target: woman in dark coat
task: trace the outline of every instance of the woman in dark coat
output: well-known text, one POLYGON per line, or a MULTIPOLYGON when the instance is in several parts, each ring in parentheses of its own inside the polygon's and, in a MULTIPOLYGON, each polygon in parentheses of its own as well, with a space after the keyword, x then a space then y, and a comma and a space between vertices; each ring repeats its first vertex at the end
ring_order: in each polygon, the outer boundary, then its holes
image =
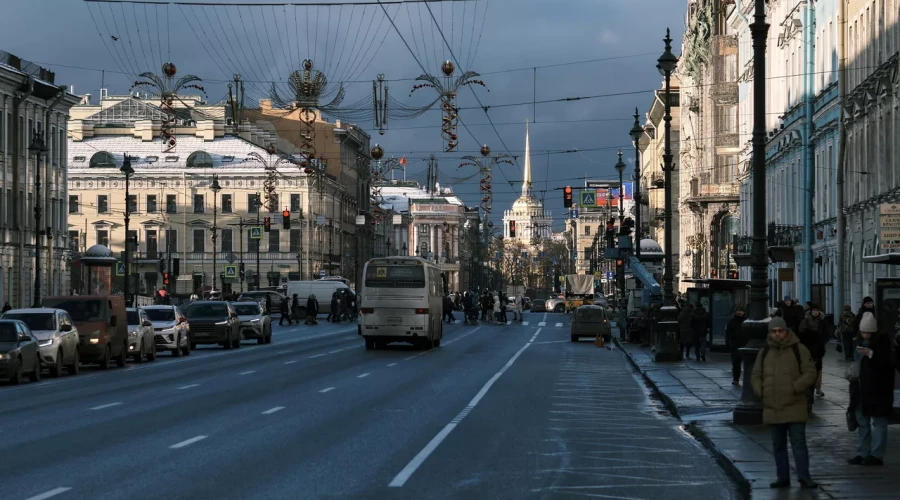
POLYGON ((694 309, 693 305, 688 304, 683 307, 677 318, 679 329, 679 341, 682 354, 685 359, 690 360, 690 350, 694 337, 694 333, 691 327, 691 320, 694 309))
POLYGON ((706 361, 705 357, 707 338, 711 322, 711 317, 703 306, 699 305, 693 311, 691 319, 691 326, 694 336, 693 342, 695 350, 695 355, 698 360, 706 361))
POLYGON ((849 460, 849 464, 882 466, 887 443, 887 422, 892 413, 894 394, 894 370, 892 360, 892 340, 886 335, 877 331, 877 323, 872 312, 864 312, 859 325, 860 332, 857 341, 856 355, 859 365, 859 377, 856 383, 856 390, 851 390, 851 406, 854 410, 858 426, 859 442, 857 455, 849 460))
MULTIPOLYGON (((306 310, 307 316, 305 324, 310 325, 317 325, 317 320, 316 318, 319 313, 319 304, 315 294, 311 294, 307 300, 306 310)), ((295 294, 294 296, 296 301, 297 294, 295 294)))

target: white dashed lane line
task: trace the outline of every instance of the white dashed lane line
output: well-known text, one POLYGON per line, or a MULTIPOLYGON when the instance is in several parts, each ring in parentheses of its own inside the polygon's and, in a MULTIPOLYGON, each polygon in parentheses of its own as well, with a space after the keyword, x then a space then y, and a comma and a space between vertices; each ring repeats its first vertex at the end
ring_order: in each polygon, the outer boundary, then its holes
POLYGON ((40 494, 28 498, 25 500, 45 500, 58 495, 67 491, 73 489, 69 487, 58 487, 40 494))
POLYGON ((123 404, 120 402, 116 402, 112 403, 106 404, 90 408, 90 410, 100 410, 117 406, 123 404))
POLYGON ((254 369, 249 371, 241 372, 240 375, 247 375, 255 373, 254 369))
POLYGON ((282 364, 287 365, 297 363, 297 361, 296 360, 292 360, 290 361, 285 362, 282 364))
POLYGON ((369 373, 364 373, 362 374, 357 376, 357 378, 364 378, 369 376, 371 374, 369 373))
POLYGON ((197 387, 201 384, 190 384, 184 386, 178 387, 178 390, 184 390, 196 387, 197 387))
POLYGON ((321 393, 326 393, 331 391, 335 389, 335 387, 328 387, 319 391, 321 393))
POLYGON ((263 412, 261 413, 264 415, 270 415, 284 409, 286 407, 282 407, 278 406, 280 407, 275 407, 270 409, 263 412))
POLYGON ((399 363, 393 362, 395 363, 391 363, 386 366, 390 367, 395 366, 399 363))
POLYGON ((175 444, 170 446, 171 449, 177 449, 185 447, 202 440, 206 439, 209 436, 197 436, 175 444))

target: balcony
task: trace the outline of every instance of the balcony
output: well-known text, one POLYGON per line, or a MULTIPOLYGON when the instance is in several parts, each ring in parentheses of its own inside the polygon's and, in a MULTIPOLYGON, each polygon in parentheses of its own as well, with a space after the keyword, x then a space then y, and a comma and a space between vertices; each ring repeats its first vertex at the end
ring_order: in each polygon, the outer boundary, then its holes
POLYGON ((743 236, 733 235, 733 250, 732 257, 736 264, 741 267, 750 266, 751 264, 752 236, 743 236))
POLYGON ((698 182, 692 182, 691 191, 691 195, 685 199, 687 204, 702 204, 716 202, 721 202, 738 203, 740 200, 740 186, 735 182, 730 182, 719 184, 702 184, 698 182))
POLYGON ((788 225, 783 225, 770 223, 768 227, 767 236, 768 255, 773 262, 793 262, 794 258, 794 246, 802 244, 803 238, 803 230, 802 226, 788 225))
POLYGON ((659 220, 663 220, 665 218, 666 212, 665 208, 655 208, 653 211, 653 215, 655 219, 659 220))
POLYGON ((737 82, 727 82, 714 85, 712 89, 712 97, 715 103, 721 106, 730 106, 738 104, 739 98, 739 86, 737 82))

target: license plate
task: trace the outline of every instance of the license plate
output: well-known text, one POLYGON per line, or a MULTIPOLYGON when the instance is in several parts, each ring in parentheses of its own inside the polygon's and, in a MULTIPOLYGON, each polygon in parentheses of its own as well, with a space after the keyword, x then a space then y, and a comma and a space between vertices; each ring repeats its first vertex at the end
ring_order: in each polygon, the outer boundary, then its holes
POLYGON ((387 324, 391 326, 395 326, 403 324, 402 323, 402 319, 398 317, 390 317, 388 318, 387 319, 387 324))

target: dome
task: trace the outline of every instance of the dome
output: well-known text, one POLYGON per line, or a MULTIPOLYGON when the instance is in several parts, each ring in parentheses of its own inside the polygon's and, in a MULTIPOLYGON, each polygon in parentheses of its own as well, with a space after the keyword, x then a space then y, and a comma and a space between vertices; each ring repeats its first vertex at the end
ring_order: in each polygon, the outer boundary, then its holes
POLYGON ((542 209, 542 204, 540 200, 532 196, 521 196, 512 204, 512 209, 514 212, 523 211, 527 211, 531 209, 542 209))
POLYGON ((663 254, 663 250, 659 243, 654 240, 649 238, 645 238, 640 241, 640 248, 642 255, 649 254, 663 254))
POLYGON ((87 257, 114 257, 112 252, 107 246, 96 244, 87 249, 84 255, 87 257))

